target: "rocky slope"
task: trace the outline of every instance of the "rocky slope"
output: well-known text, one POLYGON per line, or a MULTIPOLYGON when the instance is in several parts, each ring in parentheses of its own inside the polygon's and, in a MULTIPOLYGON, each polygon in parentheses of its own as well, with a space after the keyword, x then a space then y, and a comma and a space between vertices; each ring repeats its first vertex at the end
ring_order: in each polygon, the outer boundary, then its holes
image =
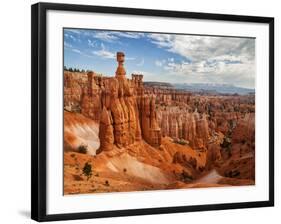
POLYGON ((96 150, 99 149, 100 145, 99 136, 98 137, 99 129, 99 124, 92 120, 78 113, 72 113, 65 111, 64 112, 64 150, 67 151, 78 151, 79 146, 83 145, 87 145, 88 149, 88 154, 90 155, 94 155, 96 154, 96 150))

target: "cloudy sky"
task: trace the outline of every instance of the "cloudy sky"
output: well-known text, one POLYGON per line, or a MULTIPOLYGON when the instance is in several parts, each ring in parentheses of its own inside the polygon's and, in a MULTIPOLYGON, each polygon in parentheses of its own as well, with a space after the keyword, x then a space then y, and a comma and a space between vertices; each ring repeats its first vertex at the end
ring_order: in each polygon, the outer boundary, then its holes
POLYGON ((230 84, 242 87, 254 88, 255 84, 255 40, 248 38, 218 37, 208 36, 184 35, 131 32, 104 31, 96 30, 70 29, 64 29, 64 65, 69 68, 89 69, 107 76, 114 76, 117 64, 115 57, 117 51, 122 51, 126 54, 125 63, 128 78, 133 73, 143 73, 145 81, 161 81, 175 83, 211 83, 230 84))

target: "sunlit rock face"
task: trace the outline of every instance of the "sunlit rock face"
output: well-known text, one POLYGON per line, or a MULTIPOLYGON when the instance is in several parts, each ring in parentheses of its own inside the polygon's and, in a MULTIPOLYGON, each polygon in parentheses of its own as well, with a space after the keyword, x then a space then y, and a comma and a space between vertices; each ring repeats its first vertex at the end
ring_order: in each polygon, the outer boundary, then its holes
MULTIPOLYGON (((126 79, 125 74, 126 74, 123 65, 125 55, 119 52, 117 54, 117 60, 119 64, 116 72, 116 76, 111 78, 104 79, 103 81, 101 97, 101 103, 103 108, 104 114, 107 114, 111 119, 113 138, 114 139, 112 143, 119 148, 127 146, 134 143, 136 141, 141 139, 141 134, 142 132, 140 128, 138 106, 137 108, 136 96, 134 95, 134 91, 133 82, 126 79)), ((104 125, 100 126, 101 151, 110 149, 107 147, 104 148, 102 142, 106 139, 106 135, 107 131, 102 130, 108 127, 104 125)), ((101 125, 103 122, 101 119, 101 125)))
POLYGON ((69 73, 65 73, 64 79, 65 85, 65 94, 64 98, 65 104, 65 109, 74 112, 79 112, 85 116, 92 119, 100 124, 99 128, 100 148, 97 152, 109 151, 115 147, 122 148, 134 143, 143 139, 152 146, 157 147, 161 146, 161 131, 159 127, 156 115, 155 104, 156 98, 154 94, 145 94, 142 81, 142 75, 137 74, 133 74, 131 80, 126 78, 126 72, 124 66, 125 54, 121 52, 117 52, 117 58, 118 66, 116 70, 115 77, 101 77, 93 72, 89 72, 81 75, 81 77, 75 74, 69 73))
POLYGON ((87 83, 87 74, 85 73, 81 73, 65 71, 64 74, 64 109, 68 111, 82 112, 81 111, 81 100, 83 96, 83 87, 88 84, 87 83))
POLYGON ((159 113, 158 117, 159 123, 161 127, 161 132, 162 136, 168 136, 177 139, 183 139, 188 141, 190 146, 197 148, 204 148, 209 140, 209 130, 208 123, 207 119, 205 115, 200 115, 196 112, 189 112, 185 110, 181 110, 176 108, 171 108, 173 109, 168 109, 157 112, 159 113))
POLYGON ((93 72, 89 72, 87 75, 88 79, 88 84, 84 87, 81 102, 81 113, 86 116, 96 121, 97 122, 99 122, 102 108, 101 107, 101 90, 97 83, 98 82, 97 78, 93 72))
POLYGON ((255 114, 253 113, 248 113, 250 114, 246 114, 244 118, 238 121, 236 126, 233 131, 232 136, 232 143, 231 141, 232 147, 232 155, 235 157, 242 157, 243 155, 251 153, 255 151, 255 114))
POLYGON ((213 95, 207 96, 209 95, 197 96, 195 95, 190 98, 189 105, 193 110, 197 110, 199 114, 204 114, 208 115, 209 128, 217 132, 221 132, 226 135, 228 135, 236 125, 239 119, 243 118, 246 114, 250 113, 254 113, 255 109, 255 100, 254 95, 243 96, 227 95, 222 96, 218 95, 213 95))
POLYGON ((141 116, 140 115, 141 123, 142 135, 144 139, 145 140, 151 145, 155 147, 156 147, 160 146, 161 142, 161 132, 160 128, 158 124, 155 107, 155 96, 151 96, 153 97, 146 95, 142 96, 141 95, 140 106, 139 104, 139 109, 141 116))
POLYGON ((101 152, 101 150, 105 151, 109 151, 113 149, 113 147, 115 140, 113 122, 113 118, 112 120, 111 112, 104 107, 103 108, 100 118, 99 136, 100 142, 100 148, 98 152, 101 152))

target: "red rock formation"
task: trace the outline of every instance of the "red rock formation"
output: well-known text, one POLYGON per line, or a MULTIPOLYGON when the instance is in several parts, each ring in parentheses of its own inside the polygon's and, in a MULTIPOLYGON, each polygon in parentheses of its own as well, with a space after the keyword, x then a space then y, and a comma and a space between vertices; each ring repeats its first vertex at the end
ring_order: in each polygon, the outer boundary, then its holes
POLYGON ((81 102, 81 113, 86 116, 98 122, 100 119, 101 109, 101 91, 98 85, 96 84, 95 75, 93 72, 90 72, 86 75, 88 75, 88 83, 87 87, 84 88, 83 95, 81 102))
MULTIPOLYGON (((111 78, 105 80, 104 84, 104 88, 102 94, 102 103, 103 107, 110 112, 112 119, 114 139, 114 144, 118 147, 123 147, 133 143, 135 139, 136 131, 136 118, 133 107, 130 102, 131 101, 130 96, 124 97, 124 93, 125 83, 120 82, 117 78, 111 78)), ((100 129, 102 133, 103 127, 101 124, 100 129)), ((102 142, 102 137, 101 140, 101 148, 103 151, 102 142)))
POLYGON ((160 86, 159 88, 155 87, 148 87, 146 86, 144 92, 145 90, 145 94, 152 94, 156 96, 156 104, 160 104, 168 106, 172 105, 174 102, 178 102, 183 104, 186 105, 189 103, 191 95, 191 93, 184 91, 173 89, 164 89, 160 86))
POLYGON ((125 54, 122 52, 117 52, 116 58, 118 63, 118 66, 115 74, 117 75, 115 77, 118 79, 126 79, 126 72, 124 68, 123 64, 125 60, 125 54))
POLYGON ((254 112, 255 108, 255 100, 253 95, 245 96, 235 96, 231 95, 227 96, 210 96, 192 96, 188 105, 194 110, 196 109, 200 114, 204 113, 209 115, 209 127, 213 130, 217 132, 221 132, 226 135, 230 133, 235 126, 237 122, 240 118, 244 118, 245 114, 254 112))
POLYGON ((107 107, 103 107, 103 109, 100 118, 99 136, 100 142, 100 149, 96 152, 98 153, 102 151, 109 151, 113 149, 114 141, 115 140, 113 130, 114 132, 113 124, 113 120, 111 114, 112 113, 105 108, 107 107))
POLYGON ((133 87, 135 92, 134 94, 138 96, 140 96, 144 94, 143 78, 143 75, 139 74, 132 74, 132 87, 133 87))
MULTIPOLYGON (((208 141, 210 136, 209 135, 209 130, 207 118, 205 114, 200 115, 197 113, 195 113, 196 130, 197 138, 198 139, 202 139, 203 144, 206 145, 208 141)), ((201 147, 198 145, 199 148, 203 148, 204 146, 201 147)))
POLYGON ((142 131, 142 135, 145 141, 146 141, 151 145, 155 147, 156 147, 160 146, 161 142, 161 131, 158 125, 155 108, 155 96, 149 97, 151 96, 145 95, 141 97, 141 101, 139 109, 140 111, 141 127, 142 131))
POLYGON ((221 158, 221 151, 220 153, 221 148, 218 144, 212 143, 208 145, 207 155, 206 162, 206 167, 204 167, 208 170, 212 168, 213 168, 214 165, 216 165, 216 162, 221 160, 222 156, 221 158))
POLYGON ((190 113, 186 110, 181 110, 178 108, 170 108, 162 111, 161 109, 156 113, 160 114, 158 116, 159 123, 161 126, 161 132, 162 136, 169 136, 175 139, 183 139, 188 140, 191 147, 198 148, 205 148, 209 140, 209 130, 208 123, 206 115, 200 115, 196 112, 190 113))
POLYGON ((100 120, 100 136, 101 146, 99 152, 112 149, 113 144, 120 148, 125 147, 143 138, 146 141, 152 146, 157 147, 161 145, 161 133, 156 119, 155 102, 155 97, 146 95, 143 95, 142 76, 138 75, 133 75, 131 80, 126 79, 126 73, 123 65, 125 55, 119 51, 117 54, 118 67, 116 71, 116 76, 111 78, 103 78, 98 82, 98 80, 93 78, 93 74, 89 74, 88 82, 92 84, 88 88, 88 95, 85 95, 82 101, 82 110, 86 115, 90 117, 89 107, 93 111, 98 111, 100 107, 103 107, 100 120), (95 105, 90 105, 90 101, 94 98, 97 101, 95 105))
POLYGON ((81 106, 80 104, 83 92, 83 87, 86 85, 87 81, 87 77, 85 73, 79 73, 79 74, 66 71, 64 73, 64 108, 69 111, 81 112, 81 106))
POLYGON ((236 127, 234 129, 232 135, 232 142, 231 140, 232 148, 232 155, 237 157, 241 157, 246 154, 249 153, 254 153, 255 149, 255 114, 253 113, 248 113, 250 114, 246 114, 244 118, 239 120, 236 127))

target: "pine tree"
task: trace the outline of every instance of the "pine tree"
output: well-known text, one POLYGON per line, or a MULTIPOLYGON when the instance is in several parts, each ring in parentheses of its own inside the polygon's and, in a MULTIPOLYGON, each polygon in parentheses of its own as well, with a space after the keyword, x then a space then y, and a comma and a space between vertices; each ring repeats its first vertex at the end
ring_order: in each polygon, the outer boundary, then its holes
POLYGON ((89 179, 92 175, 92 165, 90 163, 86 162, 83 168, 83 173, 87 178, 87 182, 89 179))

